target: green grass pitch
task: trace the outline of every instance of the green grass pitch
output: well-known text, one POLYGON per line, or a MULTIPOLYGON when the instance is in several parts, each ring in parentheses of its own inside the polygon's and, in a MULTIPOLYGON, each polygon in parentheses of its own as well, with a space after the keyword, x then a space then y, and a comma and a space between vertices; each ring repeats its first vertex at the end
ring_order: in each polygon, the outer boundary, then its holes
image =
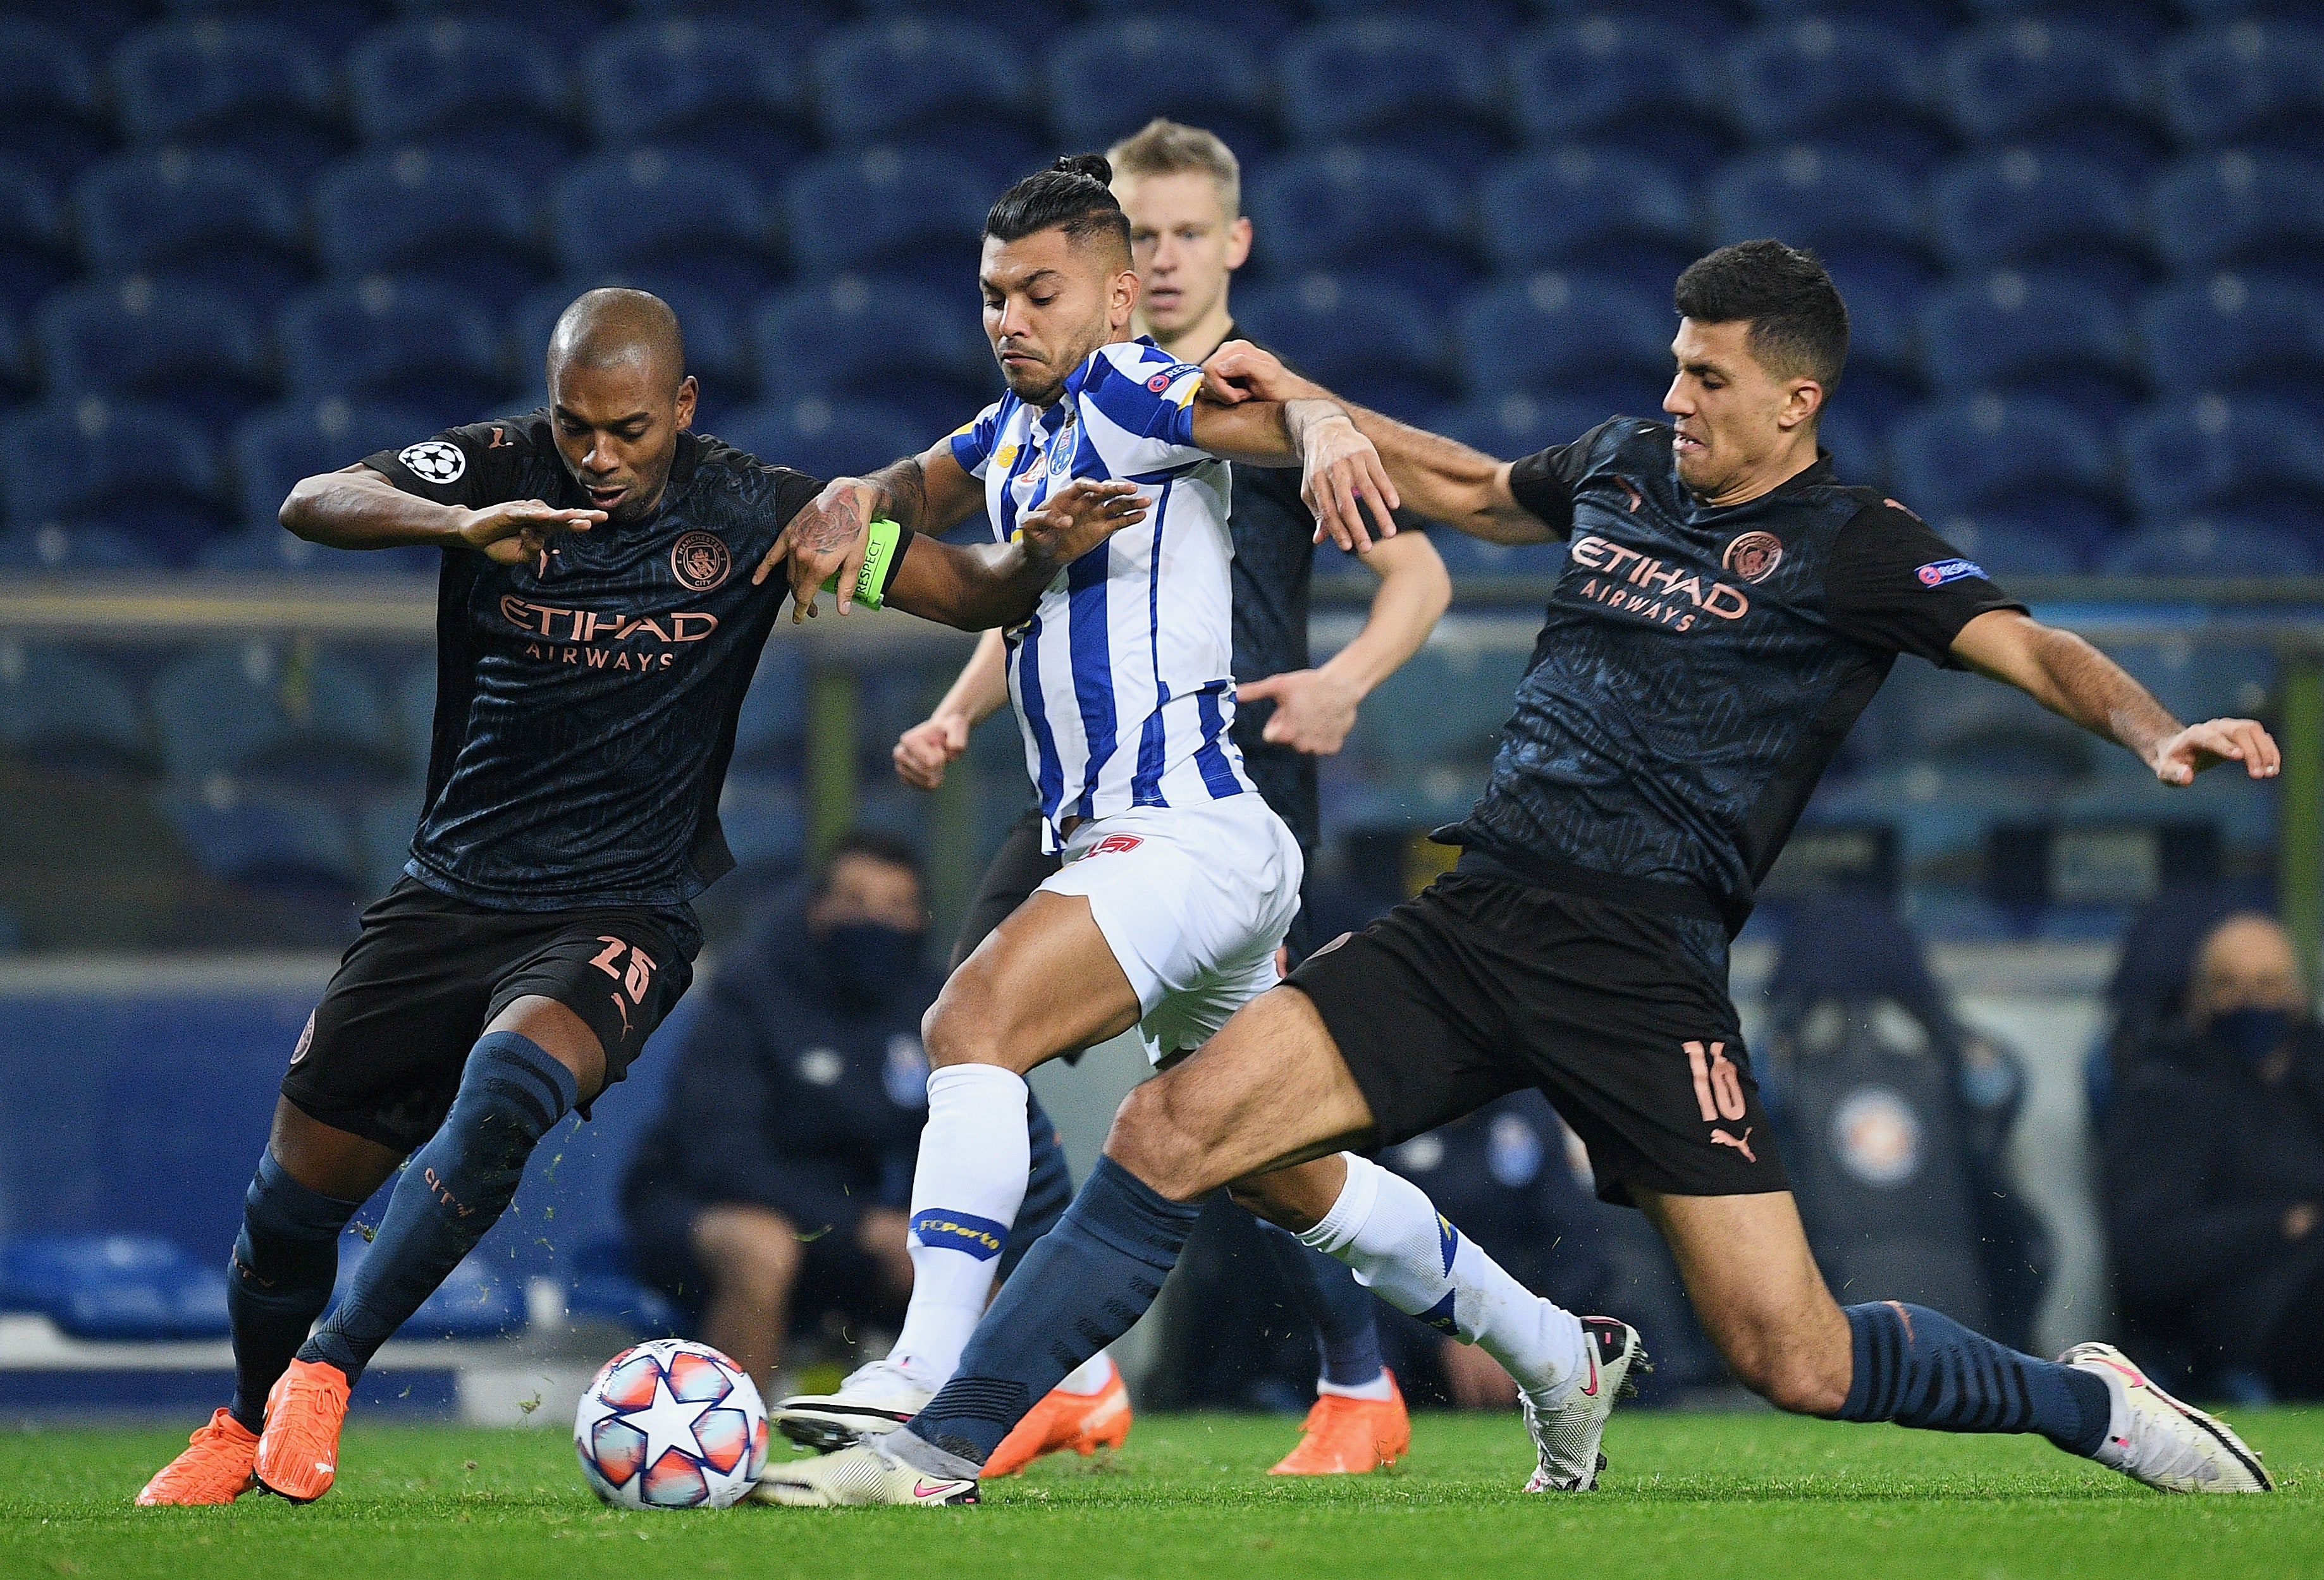
POLYGON ((1165 1576, 1172 1580, 1333 1575, 1474 1580, 1508 1575, 1855 1580, 1860 1576, 2191 1576, 2283 1580, 2324 1574, 2324 1409, 2238 1415, 2285 1489, 2273 1498, 2167 1498, 2024 1438, 1960 1438, 1752 1415, 1618 1414, 1600 1492, 1530 1499, 1518 1492, 1531 1458, 1513 1418, 1420 1416, 1406 1465, 1375 1476, 1293 1482, 1262 1474, 1296 1435, 1292 1421, 1212 1415, 1141 1418, 1121 1453, 1102 1460, 1053 1459, 991 1490, 980 1509, 615 1514, 584 1491, 562 1433, 440 1428, 351 1428, 337 1489, 307 1509, 253 1496, 228 1509, 146 1511, 130 1506, 135 1491, 183 1438, 151 1430, 58 1430, 0 1437, 0 1575, 168 1576, 170 1580, 397 1576, 403 1580, 502 1580, 580 1575, 936 1576, 950 1580, 1165 1576))

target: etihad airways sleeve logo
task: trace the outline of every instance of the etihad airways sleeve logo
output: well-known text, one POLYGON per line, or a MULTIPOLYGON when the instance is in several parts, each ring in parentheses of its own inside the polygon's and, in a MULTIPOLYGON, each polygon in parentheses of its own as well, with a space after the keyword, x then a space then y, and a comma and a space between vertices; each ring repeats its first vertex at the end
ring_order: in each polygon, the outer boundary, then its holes
MULTIPOLYGON (((1690 566, 1664 561, 1592 533, 1573 540, 1569 552, 1569 565, 1586 573, 1578 590, 1581 597, 1676 631, 1690 631, 1705 614, 1729 621, 1742 619, 1751 609, 1748 597, 1736 586, 1703 576, 1690 566)), ((1770 559, 1762 574, 1774 568, 1770 559)))

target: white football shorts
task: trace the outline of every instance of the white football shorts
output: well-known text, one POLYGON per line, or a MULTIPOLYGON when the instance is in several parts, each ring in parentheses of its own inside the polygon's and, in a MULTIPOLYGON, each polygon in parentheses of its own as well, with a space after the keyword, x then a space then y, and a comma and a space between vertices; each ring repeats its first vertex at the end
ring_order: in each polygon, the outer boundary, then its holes
POLYGON ((1280 981, 1274 958, 1297 911, 1305 862, 1293 835, 1259 795, 1247 793, 1216 801, 1171 807, 1139 807, 1079 824, 1065 842, 1063 868, 1040 886, 1041 891, 1088 898, 1097 925, 1138 997, 1141 1010, 1139 1032, 1151 1062, 1204 1043, 1244 1003, 1280 981))

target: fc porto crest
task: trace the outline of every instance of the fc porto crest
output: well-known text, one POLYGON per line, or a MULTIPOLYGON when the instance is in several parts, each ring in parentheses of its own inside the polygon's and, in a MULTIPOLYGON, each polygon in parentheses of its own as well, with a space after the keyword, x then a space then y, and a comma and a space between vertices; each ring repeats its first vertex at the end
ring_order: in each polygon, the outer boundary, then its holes
POLYGON ((696 592, 707 592, 721 584, 731 572, 732 557, 725 543, 711 531, 691 529, 680 536, 671 549, 670 563, 673 574, 684 586, 696 592))
POLYGON ((1747 583, 1757 583, 1764 581, 1777 568, 1783 555, 1783 543, 1774 533, 1756 530, 1741 534, 1729 544, 1722 557, 1722 568, 1747 583))

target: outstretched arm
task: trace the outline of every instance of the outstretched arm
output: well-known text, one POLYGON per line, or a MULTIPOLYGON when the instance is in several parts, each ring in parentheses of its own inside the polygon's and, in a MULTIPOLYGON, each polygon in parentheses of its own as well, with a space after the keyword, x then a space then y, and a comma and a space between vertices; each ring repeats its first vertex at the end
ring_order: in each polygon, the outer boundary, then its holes
POLYGON ((964 752, 974 727, 1008 703, 1005 642, 1001 629, 988 629, 954 682, 927 720, 902 733, 890 755, 899 776, 909 786, 931 792, 940 787, 950 763, 964 752))
POLYGON ((2053 712, 2125 747, 2148 765, 2165 785, 2187 785, 2200 771, 2224 761, 2242 762, 2252 779, 2273 777, 2281 768, 2281 751, 2268 732, 2254 720, 2219 719, 2184 727, 2143 686, 2096 648, 2070 631, 2047 627, 2015 610, 1992 610, 1973 619, 1955 636, 1950 651, 1966 666, 2023 690, 2053 712))
POLYGON ((1371 541, 1361 513, 1368 506, 1383 538, 1396 533, 1392 513, 1400 500, 1372 442, 1362 435, 1337 400, 1321 391, 1285 400, 1198 400, 1190 414, 1194 444, 1225 459, 1268 466, 1303 465, 1302 497, 1318 521, 1318 541, 1327 535, 1342 547, 1360 551, 1371 541))
POLYGON ((437 503, 397 488, 384 474, 359 463, 341 470, 303 478, 294 486, 278 512, 280 525, 307 541, 341 549, 375 549, 401 547, 465 547, 482 552, 501 564, 521 564, 536 558, 549 538, 567 530, 585 530, 607 519, 603 510, 554 508, 539 500, 508 501, 477 509, 437 503))
POLYGON ((1364 698, 1416 652, 1451 602, 1451 583, 1441 560, 1424 532, 1408 532, 1374 546, 1362 562, 1380 577, 1366 623, 1355 638, 1321 667, 1267 676, 1237 688, 1240 701, 1272 700, 1277 706, 1262 730, 1263 739, 1310 754, 1331 755, 1341 749, 1364 698))
POLYGON ((795 517, 753 574, 753 584, 762 583, 779 562, 788 560, 793 592, 795 621, 816 616, 816 592, 836 575, 836 606, 842 614, 849 613, 865 553, 868 523, 883 517, 916 532, 936 535, 964 520, 982 504, 983 485, 959 464, 945 439, 918 457, 905 457, 865 477, 838 477, 828 482, 814 501, 795 517))
MULTIPOLYGON (((1344 409, 1359 430, 1374 446, 1406 508, 1480 538, 1505 545, 1548 542, 1559 535, 1517 503, 1508 483, 1511 464, 1343 400, 1316 384, 1293 374, 1273 355, 1246 342, 1229 342, 1204 364, 1204 401, 1279 400, 1294 404, 1320 399, 1344 409)), ((1360 551, 1367 545, 1360 536, 1351 541, 1331 533, 1342 548, 1360 551)))

